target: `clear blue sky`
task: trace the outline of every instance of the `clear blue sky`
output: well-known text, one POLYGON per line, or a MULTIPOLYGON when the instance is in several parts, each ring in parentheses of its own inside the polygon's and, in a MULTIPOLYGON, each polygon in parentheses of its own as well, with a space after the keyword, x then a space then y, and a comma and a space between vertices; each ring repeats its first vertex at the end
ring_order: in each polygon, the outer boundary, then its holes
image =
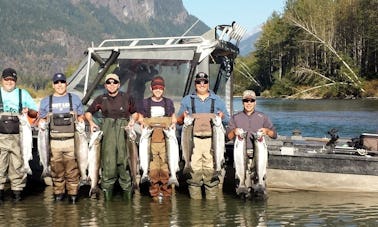
POLYGON ((266 21, 274 11, 282 13, 286 0, 183 0, 184 6, 189 13, 190 14, 195 16, 212 28, 221 24, 230 24, 234 21, 247 29, 247 31, 251 31, 266 21))

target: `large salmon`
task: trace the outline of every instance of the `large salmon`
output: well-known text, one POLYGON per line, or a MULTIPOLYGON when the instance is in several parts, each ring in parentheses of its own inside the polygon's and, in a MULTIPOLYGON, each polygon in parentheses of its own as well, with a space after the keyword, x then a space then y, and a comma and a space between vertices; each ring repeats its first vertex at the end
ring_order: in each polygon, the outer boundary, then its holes
POLYGON ((49 134, 48 123, 45 121, 40 121, 38 127, 38 136, 37 141, 38 147, 38 151, 40 162, 43 168, 42 177, 48 176, 50 173, 50 168, 49 164, 50 158, 50 149, 49 134))
POLYGON ((81 182, 82 184, 86 184, 88 179, 87 171, 88 167, 88 151, 89 149, 88 144, 88 140, 85 129, 85 123, 84 121, 82 122, 76 122, 75 127, 76 127, 75 138, 75 154, 78 161, 79 168, 81 177, 81 182))
POLYGON ((212 119, 212 147, 213 151, 214 167, 214 176, 217 177, 221 175, 222 166, 224 162, 225 142, 225 131, 224 126, 223 126, 221 117, 217 115, 213 118, 212 119))
POLYGON ((100 191, 98 187, 99 178, 100 162, 100 157, 101 141, 103 133, 103 131, 99 130, 91 133, 89 144, 88 161, 88 176, 91 183, 91 188, 89 192, 89 193, 90 198, 94 193, 98 198, 100 191))
POLYGON ((148 127, 144 127, 141 132, 141 134, 139 146, 139 150, 140 168, 142 169, 143 173, 141 179, 141 183, 148 181, 148 171, 150 159, 150 154, 149 156, 150 150, 150 145, 151 135, 153 131, 153 128, 148 127))
POLYGON ((168 181, 168 185, 174 184, 179 187, 179 182, 178 182, 176 174, 179 170, 179 147, 176 135, 176 131, 174 127, 170 127, 167 129, 163 129, 164 133, 166 137, 166 142, 168 157, 168 161, 170 172, 170 177, 168 181))
POLYGON ((130 127, 126 126, 125 129, 127 136, 127 141, 126 141, 129 153, 129 158, 128 162, 130 167, 134 190, 139 188, 139 184, 138 179, 140 178, 139 173, 139 165, 138 148, 136 143, 137 135, 134 129, 134 127, 130 127))
POLYGON ((246 145, 246 132, 244 132, 241 128, 241 134, 235 138, 234 143, 234 158, 235 174, 235 178, 239 180, 239 183, 237 188, 236 191, 237 194, 245 193, 247 192, 247 188, 245 183, 246 177, 247 158, 246 145))
POLYGON ((266 177, 268 161, 268 153, 267 146, 265 141, 264 134, 262 131, 258 131, 254 136, 254 148, 255 160, 257 179, 257 183, 254 188, 254 191, 257 196, 264 197, 266 196, 266 177))
POLYGON ((26 173, 31 175, 32 171, 29 164, 29 161, 33 159, 32 152, 32 148, 33 144, 32 139, 32 130, 26 114, 23 114, 19 116, 20 122, 20 140, 21 144, 20 144, 23 157, 24 167, 24 169, 26 173))
POLYGON ((192 172, 191 165, 191 157, 193 150, 194 145, 193 144, 193 126, 194 118, 188 115, 184 118, 184 123, 182 129, 181 136, 181 140, 182 158, 185 162, 185 165, 183 171, 184 174, 188 174, 188 173, 192 172))

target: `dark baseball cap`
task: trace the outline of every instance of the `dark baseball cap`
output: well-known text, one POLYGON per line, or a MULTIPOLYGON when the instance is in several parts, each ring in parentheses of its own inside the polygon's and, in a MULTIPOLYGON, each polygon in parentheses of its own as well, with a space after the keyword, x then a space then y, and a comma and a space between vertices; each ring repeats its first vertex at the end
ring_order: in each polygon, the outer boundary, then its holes
POLYGON ((66 76, 62 73, 58 73, 54 74, 52 81, 53 79, 53 82, 60 81, 66 81, 66 76))
POLYGON ((15 80, 17 80, 17 72, 12 68, 7 68, 3 70, 2 74, 2 78, 12 77, 15 80))
POLYGON ((209 81, 209 77, 206 73, 202 72, 198 72, 200 73, 197 73, 195 77, 195 81, 209 81))

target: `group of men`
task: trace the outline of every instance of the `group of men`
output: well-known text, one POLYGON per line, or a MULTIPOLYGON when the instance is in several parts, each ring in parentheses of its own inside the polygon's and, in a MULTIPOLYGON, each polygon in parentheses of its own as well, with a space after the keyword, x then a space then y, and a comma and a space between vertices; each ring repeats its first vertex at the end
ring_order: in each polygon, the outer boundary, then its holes
MULTIPOLYGON (((54 93, 41 100, 39 110, 28 92, 23 89, 16 88, 17 74, 14 69, 8 68, 3 71, 0 101, 0 108, 1 124, 6 124, 4 119, 9 119, 20 114, 27 114, 31 117, 36 117, 38 113, 39 124, 48 123, 50 132, 50 157, 51 175, 53 186, 54 200, 60 201, 68 197, 69 202, 76 203, 79 187, 80 173, 75 155, 75 143, 74 139, 75 123, 88 120, 90 131, 103 130, 103 137, 101 143, 101 186, 105 200, 112 200, 115 182, 118 182, 122 190, 123 198, 127 200, 131 199, 133 193, 131 167, 127 161, 130 154, 126 144, 125 127, 133 128, 137 122, 141 127, 155 127, 151 136, 149 174, 149 193, 153 199, 162 196, 168 198, 172 195, 172 187, 168 182, 170 175, 175 173, 170 172, 168 165, 166 143, 164 137, 163 128, 174 127, 184 124, 185 118, 196 114, 196 121, 206 126, 200 129, 207 135, 193 133, 193 147, 190 158, 191 169, 187 180, 191 199, 202 199, 203 195, 208 199, 215 199, 218 192, 219 178, 214 177, 214 165, 211 132, 211 118, 218 115, 222 120, 223 125, 227 126, 226 136, 231 140, 239 136, 242 131, 247 132, 249 136, 260 130, 266 135, 272 138, 278 137, 276 131, 270 119, 264 114, 255 110, 256 102, 256 94, 250 90, 244 91, 242 99, 244 110, 230 117, 223 100, 209 89, 210 77, 205 73, 201 72, 195 75, 195 91, 182 99, 179 111, 175 115, 175 108, 171 99, 164 97, 165 82, 162 76, 156 76, 152 79, 150 87, 151 96, 144 99, 140 105, 136 104, 133 97, 124 92, 120 91, 121 82, 118 76, 113 73, 106 75, 104 85, 107 93, 97 96, 85 112, 79 96, 67 92, 67 77, 62 73, 56 73, 53 77, 52 81, 54 93), (101 121, 97 120, 95 116, 101 112, 101 121)), ((22 171, 23 163, 20 145, 19 132, 10 133, 2 131, 0 126, 0 204, 4 199, 4 186, 8 177, 15 202, 21 200, 21 193, 26 183, 26 173, 22 171)), ((254 145, 247 139, 247 149, 252 150, 254 145)))

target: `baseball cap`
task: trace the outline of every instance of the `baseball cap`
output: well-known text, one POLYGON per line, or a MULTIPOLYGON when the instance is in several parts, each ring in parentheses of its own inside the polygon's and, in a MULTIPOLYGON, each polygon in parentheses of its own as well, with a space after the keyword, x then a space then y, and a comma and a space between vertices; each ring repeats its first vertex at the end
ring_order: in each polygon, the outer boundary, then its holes
POLYGON ((152 89, 157 88, 163 88, 165 87, 165 83, 164 78, 161 77, 161 76, 157 76, 153 78, 151 82, 151 85, 152 89))
POLYGON ((66 81, 66 76, 62 73, 58 73, 54 74, 52 81, 53 79, 53 82, 60 81, 66 81))
POLYGON ((256 95, 254 91, 250 90, 245 90, 243 93, 242 99, 256 99, 256 95))
POLYGON ((16 82, 17 78, 17 72, 12 68, 7 68, 3 70, 2 74, 2 78, 12 77, 16 82))
POLYGON ((209 81, 209 77, 206 73, 202 72, 198 72, 200 73, 197 73, 195 77, 195 81, 209 81))
POLYGON ((113 73, 106 75, 105 80, 106 81, 110 79, 112 79, 116 81, 120 82, 118 75, 117 75, 113 73))

